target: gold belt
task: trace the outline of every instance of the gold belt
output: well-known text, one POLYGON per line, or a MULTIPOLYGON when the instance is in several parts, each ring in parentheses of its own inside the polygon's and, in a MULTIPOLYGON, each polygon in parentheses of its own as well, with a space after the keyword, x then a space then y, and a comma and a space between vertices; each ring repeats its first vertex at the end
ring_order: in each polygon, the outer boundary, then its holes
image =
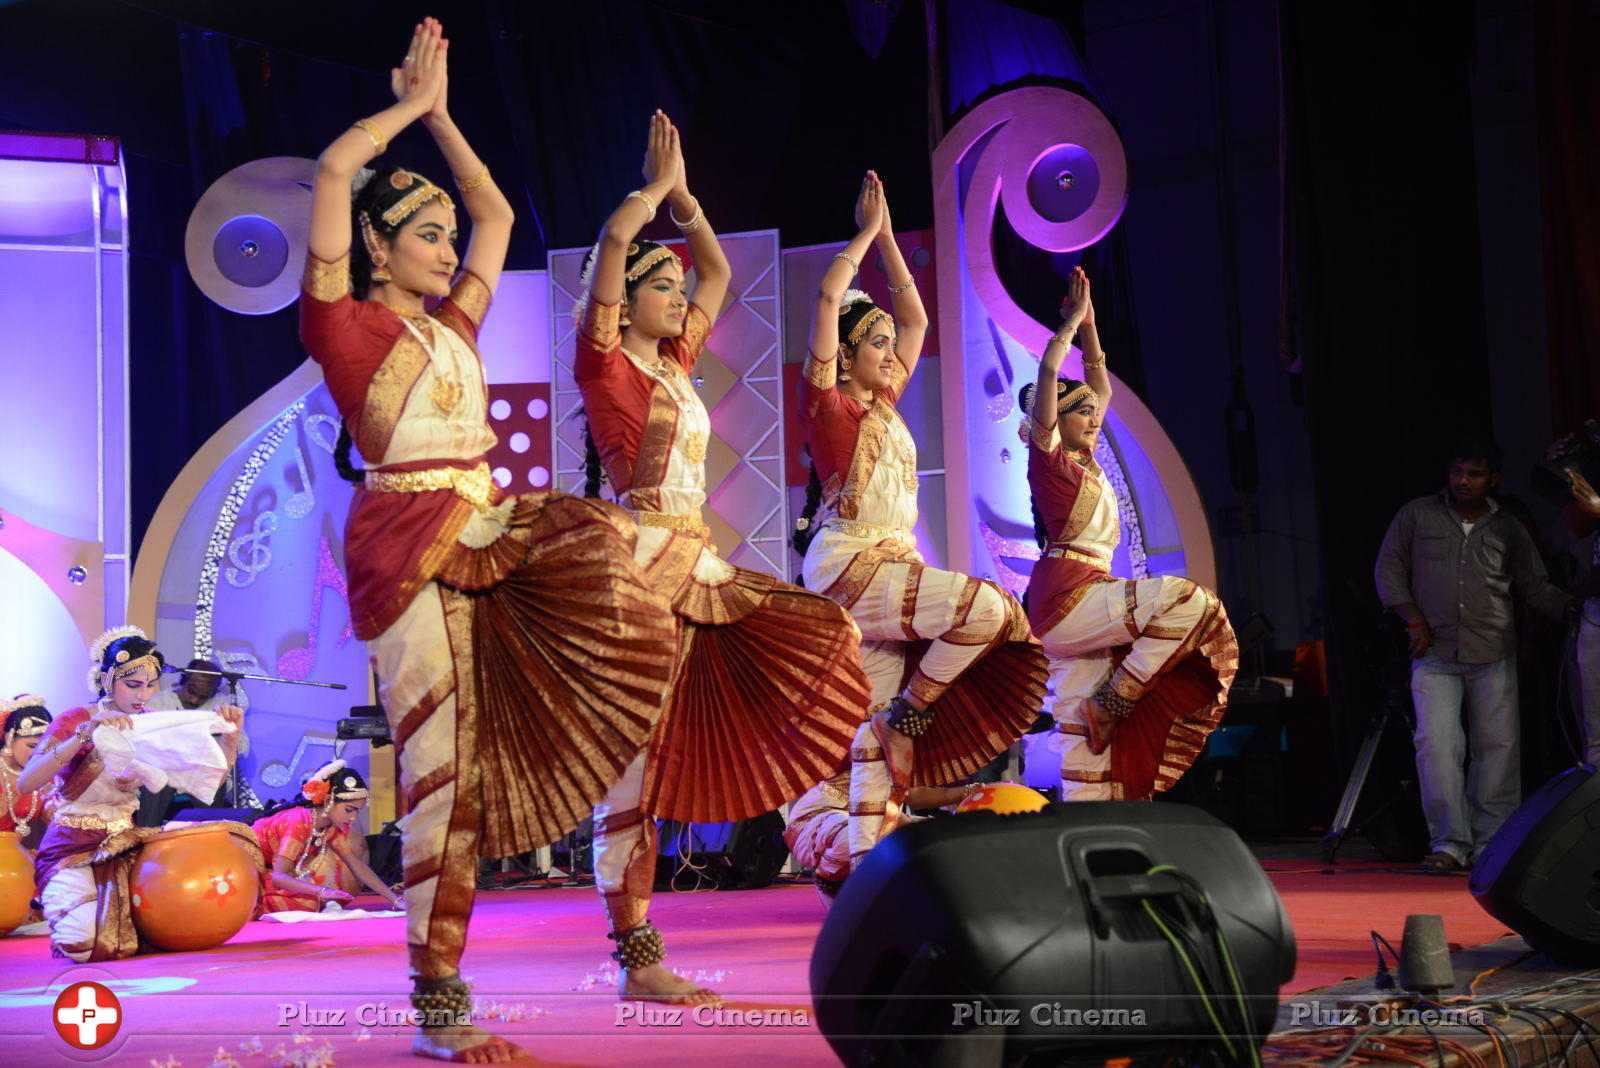
POLYGON ((902 530, 835 518, 825 521, 823 527, 839 531, 851 537, 879 540, 894 539, 909 543, 912 539, 912 535, 902 530))
POLYGON ((441 468, 402 472, 366 471, 365 488, 378 492, 402 492, 413 493, 448 489, 453 491, 459 498, 481 510, 487 510, 491 505, 495 486, 489 465, 485 462, 470 470, 458 468, 441 468))
POLYGON ((1055 545, 1050 547, 1044 552, 1043 557, 1053 559, 1062 558, 1074 560, 1092 565, 1103 570, 1108 569, 1111 562, 1109 558, 1082 552, 1063 546, 1055 545))
POLYGON ((634 518, 639 525, 644 526, 699 533, 705 530, 706 526, 699 514, 678 514, 644 511, 634 512, 634 518))
POLYGON ((57 812, 50 821, 64 827, 81 830, 101 831, 107 834, 121 833, 132 829, 134 823, 129 815, 109 821, 96 815, 57 812))

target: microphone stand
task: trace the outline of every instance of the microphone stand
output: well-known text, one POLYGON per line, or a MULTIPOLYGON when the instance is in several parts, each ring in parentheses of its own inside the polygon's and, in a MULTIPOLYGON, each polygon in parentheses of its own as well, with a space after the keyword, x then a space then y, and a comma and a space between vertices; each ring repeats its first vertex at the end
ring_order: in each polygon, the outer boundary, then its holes
MULTIPOLYGON (((324 688, 338 690, 348 690, 347 684, 292 679, 219 670, 199 669, 183 669, 170 664, 163 667, 163 674, 211 676, 227 682, 229 699, 236 699, 236 686, 239 681, 247 680, 324 688)), ((238 798, 238 762, 237 753, 229 768, 228 784, 229 800, 236 803, 238 798)))

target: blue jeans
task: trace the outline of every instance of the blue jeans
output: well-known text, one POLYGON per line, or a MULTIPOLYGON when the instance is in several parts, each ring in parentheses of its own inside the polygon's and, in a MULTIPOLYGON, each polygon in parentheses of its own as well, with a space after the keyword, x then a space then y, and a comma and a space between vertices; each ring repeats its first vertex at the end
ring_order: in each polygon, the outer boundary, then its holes
POLYGON ((1520 743, 1515 656, 1484 664, 1463 664, 1445 660, 1431 651, 1412 665, 1411 687, 1416 714, 1415 745, 1421 795, 1433 851, 1449 853, 1464 864, 1471 861, 1521 802, 1520 743), (1463 704, 1468 728, 1463 731, 1463 704))

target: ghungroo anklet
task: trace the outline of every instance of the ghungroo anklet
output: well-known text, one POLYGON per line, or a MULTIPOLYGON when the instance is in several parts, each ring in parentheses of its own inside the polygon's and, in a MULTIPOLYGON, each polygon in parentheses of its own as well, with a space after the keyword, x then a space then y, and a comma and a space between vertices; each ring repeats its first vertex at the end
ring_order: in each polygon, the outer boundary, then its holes
POLYGON ((918 709, 903 697, 895 697, 888 704, 888 721, 889 726, 908 738, 918 738, 930 728, 934 718, 934 714, 931 708, 918 709))
POLYGON ((624 971, 632 971, 659 963, 665 958, 666 952, 661 934, 650 922, 646 922, 619 934, 613 933, 607 936, 617 942, 617 950, 610 954, 624 971))
POLYGON ((1100 705, 1117 720, 1124 720, 1134 711, 1136 702, 1117 692, 1108 676, 1095 690, 1093 695, 1100 705))
POLYGON ((813 878, 818 892, 830 899, 836 898, 842 885, 842 880, 827 878, 814 873, 813 878))
POLYGON ((410 999, 414 1009, 421 1014, 421 1027, 428 1028, 466 1027, 471 1025, 473 1001, 469 985, 458 975, 438 979, 416 979, 410 999))

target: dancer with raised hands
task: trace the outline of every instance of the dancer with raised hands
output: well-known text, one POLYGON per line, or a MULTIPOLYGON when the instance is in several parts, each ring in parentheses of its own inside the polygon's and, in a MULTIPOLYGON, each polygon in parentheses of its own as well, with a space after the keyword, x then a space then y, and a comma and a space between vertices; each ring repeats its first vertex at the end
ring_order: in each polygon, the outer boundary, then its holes
POLYGON ((336 457, 345 476, 358 481, 344 544, 354 632, 369 644, 409 803, 401 832, 413 1005, 428 1015, 412 1049, 421 1056, 474 1063, 500 1063, 527 1052, 470 1024, 472 995, 458 973, 481 857, 530 852, 576 827, 643 747, 668 689, 678 644, 672 612, 633 562, 634 524, 616 507, 561 494, 502 495, 483 457, 497 441, 487 422, 487 387, 476 340, 502 269, 513 221, 512 209, 448 112, 447 39, 431 17, 416 27, 403 63, 392 72, 395 105, 356 122, 324 151, 317 164, 301 317, 302 342, 320 364, 346 425, 336 457), (403 128, 421 120, 453 173, 473 232, 464 257, 458 257, 455 201, 443 188, 408 169, 362 170, 403 128), (358 472, 348 460, 351 437, 369 466, 358 472))
POLYGON ((895 240, 882 181, 869 171, 856 204, 857 233, 833 261, 820 283, 802 382, 801 420, 807 431, 814 468, 810 502, 794 544, 804 555, 804 582, 850 610, 864 637, 864 660, 873 684, 874 711, 854 742, 850 779, 849 842, 854 864, 891 828, 885 820, 888 803, 902 801, 910 787, 956 783, 992 760, 1027 729, 1043 705, 1046 661, 1015 598, 992 582, 928 566, 917 549, 917 448, 895 406, 916 369, 929 321, 895 240), (874 246, 888 267, 893 315, 848 284, 874 246))
POLYGON ((647 751, 594 811, 594 865, 621 968, 618 991, 623 998, 704 1004, 718 995, 680 979, 662 963, 665 943, 647 917, 656 857, 655 816, 690 822, 720 822, 754 817, 796 799, 842 760, 868 703, 856 628, 840 607, 823 597, 719 559, 701 512, 707 494, 705 467, 711 420, 690 377, 723 304, 732 272, 704 212, 689 191, 678 132, 659 110, 650 119, 642 188, 627 195, 607 221, 587 268, 574 367, 592 437, 590 494, 596 493, 602 464, 617 498, 639 523, 636 557, 659 592, 670 599, 681 628, 676 683, 647 751), (685 265, 670 247, 637 236, 664 205, 684 235, 698 278, 692 300, 685 286, 685 265))
POLYGON ((1196 760, 1207 736, 1222 716, 1238 660, 1237 644, 1219 597, 1199 584, 1174 575, 1122 581, 1109 573, 1121 529, 1115 490, 1094 456, 1113 391, 1093 314, 1090 283, 1082 268, 1075 268, 1062 310, 1064 323, 1045 348, 1037 381, 1024 387, 1019 397, 1028 449, 1028 473, 1042 553, 1029 583, 1029 621, 1050 659, 1057 730, 1062 736, 1061 793, 1062 800, 1146 799, 1171 786, 1196 760), (1082 338, 1085 382, 1058 376, 1075 333, 1082 338))

